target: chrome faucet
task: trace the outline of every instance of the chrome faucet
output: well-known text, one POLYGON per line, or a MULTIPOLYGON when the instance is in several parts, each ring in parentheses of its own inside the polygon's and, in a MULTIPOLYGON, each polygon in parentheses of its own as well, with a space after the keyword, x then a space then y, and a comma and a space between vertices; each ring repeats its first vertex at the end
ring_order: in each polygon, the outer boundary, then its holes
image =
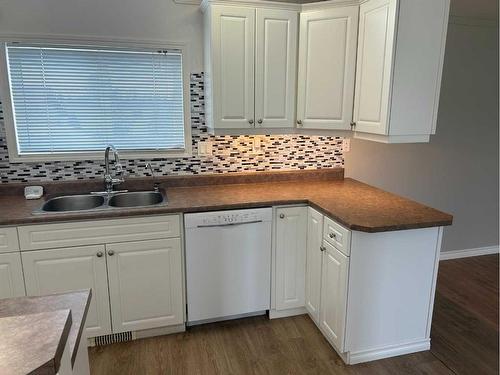
POLYGON ((147 163, 145 167, 150 170, 151 176, 152 176, 153 184, 154 191, 157 192, 159 191, 159 183, 156 182, 156 177, 152 166, 151 163, 147 163))
POLYGON ((120 162, 118 151, 116 149, 113 145, 108 145, 105 150, 105 174, 104 179, 106 192, 109 194, 113 192, 113 188, 114 186, 124 182, 123 177, 116 177, 123 174, 123 168, 120 162), (115 178, 111 175, 109 163, 109 156, 110 150, 113 154, 115 163, 115 178))

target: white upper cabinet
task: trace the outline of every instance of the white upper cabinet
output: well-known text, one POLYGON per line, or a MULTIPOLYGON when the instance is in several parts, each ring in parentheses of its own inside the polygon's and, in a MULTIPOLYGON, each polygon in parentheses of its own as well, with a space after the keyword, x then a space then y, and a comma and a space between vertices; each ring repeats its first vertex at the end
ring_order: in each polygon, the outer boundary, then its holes
POLYGON ((226 128, 249 128, 254 122, 254 87, 255 9, 242 7, 222 6, 213 6, 211 18, 212 46, 211 54, 213 73, 212 79, 213 91, 213 119, 215 127, 226 128))
POLYGON ((207 2, 204 4, 206 113, 207 126, 211 132, 222 129, 238 129, 242 131, 250 129, 279 128, 293 128, 295 123, 296 80, 298 21, 298 4, 264 7, 241 5, 222 5, 218 2, 207 2))
POLYGON ((396 4, 398 0, 371 0, 363 3, 360 8, 358 51, 355 104, 354 105, 354 119, 357 131, 369 132, 379 134, 386 134, 388 123, 389 102, 391 78, 392 61, 395 30, 396 4))
POLYGON ((269 9, 256 9, 256 54, 255 77, 255 115, 257 128, 279 128, 294 127, 295 111, 297 39, 298 15, 296 11, 269 9))
POLYGON ((312 129, 349 130, 352 119, 356 53, 356 42, 358 22, 358 6, 349 6, 306 12, 301 13, 300 25, 298 83, 297 112, 297 126, 312 129))
POLYGON ((436 122, 449 8, 449 0, 368 0, 360 5, 358 43, 354 108, 355 137, 387 143, 428 142, 430 134, 434 134, 436 122))

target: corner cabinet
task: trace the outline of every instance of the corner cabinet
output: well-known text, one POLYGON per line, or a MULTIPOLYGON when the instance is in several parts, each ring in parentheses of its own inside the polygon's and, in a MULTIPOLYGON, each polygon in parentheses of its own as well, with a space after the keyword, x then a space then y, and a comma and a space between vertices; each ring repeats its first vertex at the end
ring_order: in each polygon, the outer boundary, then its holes
POLYGON ((389 143, 428 142, 431 134, 435 134, 449 9, 449 0, 369 0, 362 3, 359 8, 359 25, 353 121, 353 129, 357 138, 389 143))
POLYGON ((295 121, 295 99, 298 20, 298 11, 292 8, 266 8, 246 6, 231 6, 221 5, 216 2, 204 2, 204 9, 206 111, 207 125, 211 132, 223 129, 240 129, 293 128, 295 121))
POLYGON ((301 13, 300 22, 299 54, 297 110, 297 127, 307 129, 350 130, 353 104, 358 20, 358 6, 348 6, 301 13))

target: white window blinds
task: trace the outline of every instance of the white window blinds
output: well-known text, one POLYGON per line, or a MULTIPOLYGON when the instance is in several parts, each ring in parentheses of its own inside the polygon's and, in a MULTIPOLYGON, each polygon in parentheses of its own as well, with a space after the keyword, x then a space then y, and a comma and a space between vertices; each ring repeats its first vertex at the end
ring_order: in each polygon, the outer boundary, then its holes
POLYGON ((30 154, 78 153, 103 150, 109 143, 121 150, 181 150, 185 148, 182 66, 182 53, 175 51, 148 52, 140 51, 59 47, 50 47, 7 45, 11 92, 19 155, 30 154))

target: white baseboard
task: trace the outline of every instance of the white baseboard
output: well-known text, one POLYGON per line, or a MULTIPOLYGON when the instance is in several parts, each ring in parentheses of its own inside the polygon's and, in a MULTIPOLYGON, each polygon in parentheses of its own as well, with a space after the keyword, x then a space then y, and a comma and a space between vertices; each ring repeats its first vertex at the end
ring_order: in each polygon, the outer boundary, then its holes
POLYGON ((430 338, 410 343, 385 347, 377 349, 355 352, 348 352, 346 358, 347 359, 346 363, 351 364, 355 364, 367 362, 380 359, 393 357, 423 351, 430 350, 430 338))
POLYGON ((485 247, 469 249, 459 250, 440 252, 440 260, 446 260, 453 259, 470 257, 477 256, 495 254, 499 254, 499 245, 494 246, 485 247))
POLYGON ((293 308, 285 310, 275 310, 273 309, 269 310, 269 319, 273 319, 293 316, 306 314, 308 313, 305 307, 301 307, 297 308, 293 308))

